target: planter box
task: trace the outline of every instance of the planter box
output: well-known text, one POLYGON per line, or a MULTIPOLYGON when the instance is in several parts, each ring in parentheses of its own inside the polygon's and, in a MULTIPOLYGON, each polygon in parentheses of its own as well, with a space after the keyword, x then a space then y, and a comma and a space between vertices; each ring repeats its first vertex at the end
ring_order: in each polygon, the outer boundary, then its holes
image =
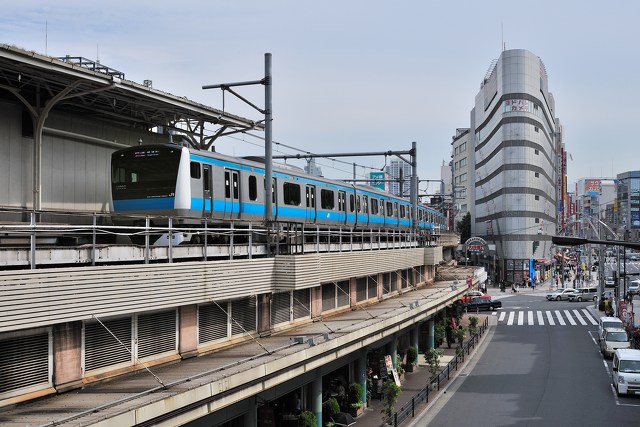
POLYGON ((364 412, 364 405, 363 405, 358 408, 351 408, 349 412, 351 416, 355 418, 363 414, 364 412))

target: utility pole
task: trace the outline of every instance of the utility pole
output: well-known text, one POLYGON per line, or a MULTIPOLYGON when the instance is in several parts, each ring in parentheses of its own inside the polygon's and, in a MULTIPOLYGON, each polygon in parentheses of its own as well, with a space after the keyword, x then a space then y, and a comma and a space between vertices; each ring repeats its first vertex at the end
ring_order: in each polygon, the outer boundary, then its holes
POLYGON ((273 165, 272 146, 272 87, 271 64, 272 57, 271 53, 265 53, 265 77, 260 80, 210 85, 203 85, 201 89, 210 89, 219 88, 232 94, 261 113, 265 115, 265 160, 264 205, 265 206, 264 217, 265 224, 270 224, 272 216, 272 169, 273 165), (265 108, 261 109, 244 98, 230 88, 240 86, 259 85, 257 84, 265 85, 265 108))

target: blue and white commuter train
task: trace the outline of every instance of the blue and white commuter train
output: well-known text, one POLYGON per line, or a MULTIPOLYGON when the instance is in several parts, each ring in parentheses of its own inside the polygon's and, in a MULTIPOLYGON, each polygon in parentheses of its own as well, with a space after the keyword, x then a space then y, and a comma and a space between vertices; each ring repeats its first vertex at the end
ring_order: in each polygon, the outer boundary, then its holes
MULTIPOLYGON (((264 220, 264 188, 265 168, 263 163, 213 152, 196 150, 173 144, 135 146, 114 152, 111 160, 112 182, 112 213, 173 217, 190 218, 200 220, 206 218, 223 224, 233 220, 260 221, 264 220)), ((367 186, 359 186, 306 174, 299 168, 274 164, 272 192, 272 220, 324 227, 348 226, 357 229, 409 228, 411 224, 411 205, 408 200, 390 195, 367 186)), ((418 229, 446 230, 446 219, 440 212, 418 205, 418 229)))

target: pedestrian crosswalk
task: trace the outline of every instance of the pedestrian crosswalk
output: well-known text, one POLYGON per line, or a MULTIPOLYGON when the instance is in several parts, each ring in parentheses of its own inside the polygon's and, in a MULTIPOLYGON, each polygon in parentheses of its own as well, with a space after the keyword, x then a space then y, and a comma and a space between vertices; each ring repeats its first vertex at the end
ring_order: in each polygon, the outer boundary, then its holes
POLYGON ((566 309, 562 310, 524 310, 500 311, 497 315, 499 324, 511 326, 525 326, 529 325, 550 326, 577 326, 579 325, 586 326, 590 325, 595 326, 598 322, 587 309, 566 309))

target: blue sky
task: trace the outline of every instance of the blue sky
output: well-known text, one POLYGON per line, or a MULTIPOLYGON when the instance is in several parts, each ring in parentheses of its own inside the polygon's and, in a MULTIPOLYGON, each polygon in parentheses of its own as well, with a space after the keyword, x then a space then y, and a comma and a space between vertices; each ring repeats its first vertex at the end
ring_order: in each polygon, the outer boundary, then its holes
MULTIPOLYGON (((482 79, 504 43, 507 49, 524 48, 541 57, 547 69, 550 90, 556 99, 556 113, 564 127, 566 147, 572 159, 568 161, 569 183, 583 177, 609 177, 624 171, 640 169, 640 152, 634 125, 640 117, 639 105, 640 77, 639 35, 640 3, 617 1, 467 1, 445 2, 415 1, 215 1, 184 0, 180 2, 137 0, 126 3, 88 2, 83 0, 1 1, 0 42, 54 56, 83 56, 124 72, 127 79, 140 83, 150 78, 154 88, 223 109, 223 99, 220 90, 202 90, 201 85, 262 79, 264 75, 264 52, 272 52, 274 141, 306 151, 319 153, 406 150, 417 140, 420 179, 440 179, 440 165, 450 160, 451 140, 456 128, 469 127, 469 114, 482 79)), ((262 154, 260 140, 247 136, 218 142, 217 151, 235 155, 262 154)), ((353 166, 319 158, 325 177, 350 178, 353 166)), ((260 115, 229 95, 224 98, 225 111, 259 120, 260 115)), ((238 87, 238 92, 259 106, 264 106, 264 87, 238 87)), ((380 169, 386 161, 382 157, 341 159, 380 169)), ((297 151, 276 145, 273 154, 291 154, 297 151)), ((421 184, 421 189, 430 192, 436 184, 421 184)))

